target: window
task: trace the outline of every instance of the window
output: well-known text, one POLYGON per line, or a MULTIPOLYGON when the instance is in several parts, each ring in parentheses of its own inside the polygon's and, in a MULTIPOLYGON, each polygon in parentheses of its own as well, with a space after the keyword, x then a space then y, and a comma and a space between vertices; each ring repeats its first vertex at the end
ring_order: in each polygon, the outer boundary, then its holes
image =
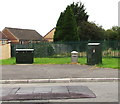
POLYGON ((24 41, 20 41, 20 44, 24 44, 24 41))
POLYGON ((6 41, 4 40, 2 40, 2 44, 6 44, 6 41))

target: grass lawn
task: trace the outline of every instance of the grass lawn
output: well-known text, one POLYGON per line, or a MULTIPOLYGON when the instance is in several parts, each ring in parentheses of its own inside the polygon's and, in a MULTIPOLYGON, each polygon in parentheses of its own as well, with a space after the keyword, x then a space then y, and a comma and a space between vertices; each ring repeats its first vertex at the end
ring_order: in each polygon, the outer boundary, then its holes
MULTIPOLYGON (((34 63, 32 64, 70 64, 71 62, 71 58, 70 57, 67 57, 63 58, 34 58, 34 63)), ((99 67, 110 68, 118 69, 118 58, 103 58, 102 60, 102 64, 95 65, 99 67)), ((0 60, 0 64, 3 65, 12 65, 16 64, 15 59, 16 58, 9 58, 11 59, 0 60)), ((87 59, 85 58, 78 58, 79 65, 80 64, 86 64, 87 59)))
POLYGON ((11 65, 16 64, 16 61, 14 57, 13 58, 0 60, 0 65, 11 65))
POLYGON ((35 58, 34 60, 34 64, 69 64, 70 62, 70 58, 35 58))
POLYGON ((108 68, 120 69, 120 67, 118 61, 119 60, 120 60, 119 58, 103 58, 102 61, 103 64, 96 65, 99 67, 108 68))

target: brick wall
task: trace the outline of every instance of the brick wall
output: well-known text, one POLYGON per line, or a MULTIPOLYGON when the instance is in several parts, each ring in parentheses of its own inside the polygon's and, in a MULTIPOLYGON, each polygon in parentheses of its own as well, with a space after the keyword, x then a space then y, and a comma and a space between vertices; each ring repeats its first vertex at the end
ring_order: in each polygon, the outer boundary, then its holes
POLYGON ((54 35, 55 29, 54 29, 51 31, 45 36, 43 37, 49 42, 53 42, 54 35))
POLYGON ((11 58, 11 45, 10 44, 6 44, 4 45, 0 45, 0 52, 1 50, 0 55, 0 59, 6 59, 11 58))

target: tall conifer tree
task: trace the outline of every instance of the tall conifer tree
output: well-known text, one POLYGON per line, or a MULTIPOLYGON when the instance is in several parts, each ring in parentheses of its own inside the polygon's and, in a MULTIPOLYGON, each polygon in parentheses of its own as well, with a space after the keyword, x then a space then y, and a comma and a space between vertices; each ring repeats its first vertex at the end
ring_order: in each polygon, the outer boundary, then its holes
POLYGON ((58 20, 56 27, 56 29, 54 37, 54 41, 60 41, 64 42, 71 41, 78 41, 79 39, 78 35, 77 34, 77 25, 75 17, 71 7, 69 5, 63 13, 62 12, 58 20))
POLYGON ((57 22, 56 29, 54 37, 54 41, 56 42, 57 41, 61 41, 63 37, 62 38, 63 33, 62 32, 63 28, 62 28, 64 17, 64 13, 61 12, 60 16, 57 22))

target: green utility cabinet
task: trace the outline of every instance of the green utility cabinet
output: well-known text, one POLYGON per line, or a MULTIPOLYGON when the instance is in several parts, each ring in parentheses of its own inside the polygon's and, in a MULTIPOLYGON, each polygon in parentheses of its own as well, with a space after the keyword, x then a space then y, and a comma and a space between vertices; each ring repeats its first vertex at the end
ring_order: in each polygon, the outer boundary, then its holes
POLYGON ((16 63, 19 64, 32 64, 33 63, 34 53, 34 49, 16 49, 16 63))
POLYGON ((93 65, 97 64, 102 63, 102 48, 100 43, 88 43, 88 44, 87 48, 88 46, 87 50, 87 64, 89 65, 93 65))

